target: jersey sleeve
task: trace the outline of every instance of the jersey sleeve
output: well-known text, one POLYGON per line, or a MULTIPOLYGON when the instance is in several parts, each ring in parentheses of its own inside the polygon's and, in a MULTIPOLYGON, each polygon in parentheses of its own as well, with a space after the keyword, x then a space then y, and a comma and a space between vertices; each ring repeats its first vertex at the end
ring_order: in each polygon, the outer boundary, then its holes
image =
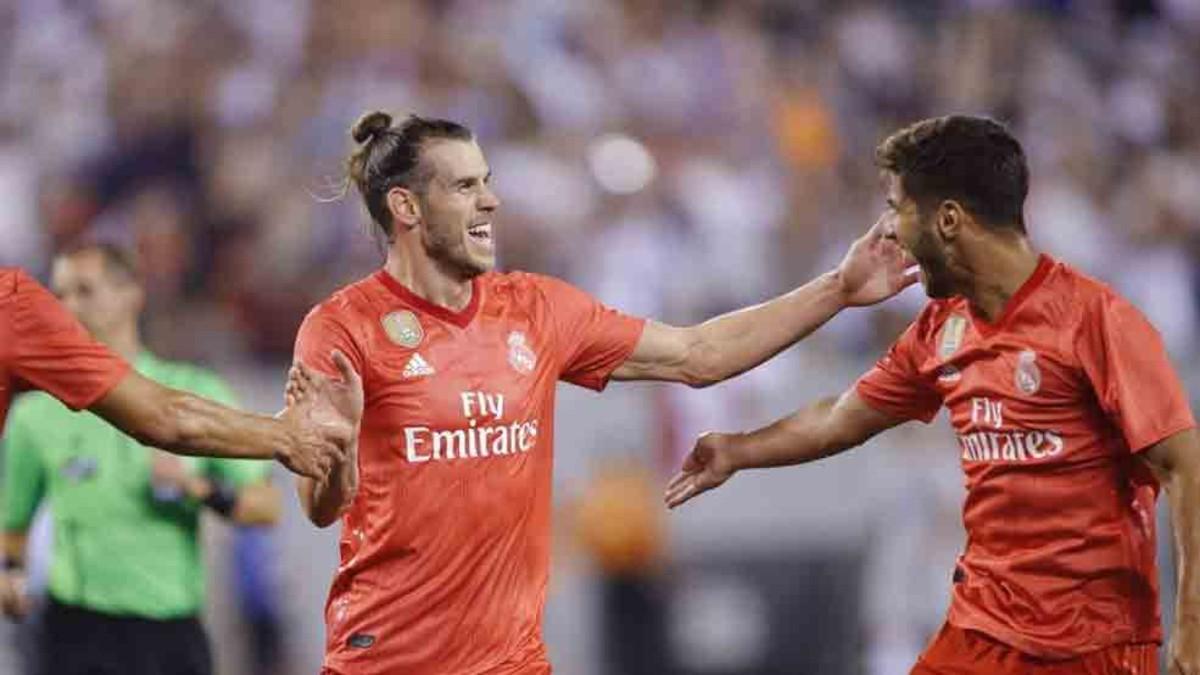
POLYGON ((613 371, 627 360, 641 336, 646 320, 628 316, 601 303, 586 293, 562 281, 548 277, 536 277, 549 303, 549 316, 555 336, 556 354, 560 367, 559 379, 598 391, 604 389, 613 371))
MULTIPOLYGON (((262 460, 211 458, 204 458, 203 472, 210 477, 226 481, 240 488, 246 485, 266 480, 270 473, 272 465, 270 461, 262 460)), ((230 407, 236 407, 238 403, 237 397, 232 389, 222 378, 211 372, 201 371, 188 389, 193 393, 230 407)))
POLYGON ((293 360, 328 376, 336 376, 338 371, 332 360, 332 353, 335 349, 341 351, 348 359, 360 376, 364 376, 365 356, 363 350, 344 320, 331 305, 322 305, 313 309, 306 317, 299 328, 295 343, 293 360))
POLYGON ((855 386, 857 394, 871 407, 901 419, 916 419, 928 423, 935 418, 942 405, 941 395, 927 378, 920 373, 918 366, 921 350, 921 318, 917 319, 902 334, 883 357, 878 360, 871 370, 861 376, 855 386))
POLYGON ((1186 393, 1170 361, 1159 333, 1139 311, 1123 298, 1110 293, 1085 308, 1078 331, 1076 349, 1083 369, 1091 384, 1101 408, 1123 435, 1131 451, 1138 452, 1178 432, 1196 426, 1186 393))
POLYGON ((16 281, 15 296, 12 300, 13 333, 14 339, 12 373, 27 385, 48 392, 74 410, 87 408, 106 394, 129 373, 130 366, 116 354, 90 337, 80 323, 43 287, 25 273, 19 272, 16 281))
POLYGON ((3 478, 3 492, 0 498, 0 512, 3 518, 3 526, 6 531, 27 531, 45 492, 46 478, 38 445, 37 425, 30 422, 28 408, 18 405, 10 419, 0 452, 0 471, 3 478))

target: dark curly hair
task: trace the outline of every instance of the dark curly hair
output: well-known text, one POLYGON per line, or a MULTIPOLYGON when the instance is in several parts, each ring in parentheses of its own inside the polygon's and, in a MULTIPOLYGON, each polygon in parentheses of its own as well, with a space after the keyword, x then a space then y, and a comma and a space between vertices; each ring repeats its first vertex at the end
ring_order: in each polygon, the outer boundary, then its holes
POLYGON ((876 148, 876 162, 881 168, 898 176, 905 194, 914 200, 922 211, 949 198, 958 201, 982 223, 993 228, 1006 228, 1025 233, 1023 206, 1028 192, 1029 174, 1025 155, 1019 142, 1003 124, 989 118, 959 115, 952 115, 923 120, 893 133, 876 148))

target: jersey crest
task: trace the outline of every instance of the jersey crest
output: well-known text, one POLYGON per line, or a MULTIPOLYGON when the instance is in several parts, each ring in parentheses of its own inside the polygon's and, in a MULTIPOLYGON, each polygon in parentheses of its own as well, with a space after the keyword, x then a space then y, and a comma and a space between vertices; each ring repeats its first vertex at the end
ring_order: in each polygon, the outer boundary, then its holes
POLYGON ((1033 350, 1026 349, 1019 353, 1014 378, 1017 389, 1027 395, 1033 395, 1040 389, 1041 381, 1041 373, 1036 363, 1037 355, 1033 350))
POLYGON ((528 374, 532 372, 536 366, 537 356, 527 344, 527 337, 523 331, 512 331, 507 339, 509 349, 508 360, 511 366, 519 373, 528 374))
POLYGON ((424 336, 424 331, 414 312, 403 310, 386 314, 380 321, 390 340, 399 345, 411 349, 417 347, 421 342, 424 336))

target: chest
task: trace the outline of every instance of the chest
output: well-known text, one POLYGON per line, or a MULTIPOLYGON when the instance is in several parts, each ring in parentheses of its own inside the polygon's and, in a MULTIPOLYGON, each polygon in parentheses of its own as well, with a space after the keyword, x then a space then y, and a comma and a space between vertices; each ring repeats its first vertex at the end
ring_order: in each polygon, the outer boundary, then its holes
POLYGON ((455 325, 403 309, 385 314, 364 336, 366 362, 364 383, 367 399, 365 424, 389 426, 393 431, 416 424, 445 429, 466 429, 490 425, 521 424, 544 414, 552 405, 558 369, 548 337, 537 328, 534 318, 520 311, 481 312, 467 327, 455 325))
POLYGON ((991 337, 967 339, 955 348, 944 347, 921 363, 922 376, 939 392, 956 433, 962 462, 969 475, 996 466, 1039 466, 1103 462, 1112 457, 1111 426, 1100 409, 1086 373, 1069 349, 1064 349, 1057 335, 1049 334, 1044 337, 1002 334, 991 337))

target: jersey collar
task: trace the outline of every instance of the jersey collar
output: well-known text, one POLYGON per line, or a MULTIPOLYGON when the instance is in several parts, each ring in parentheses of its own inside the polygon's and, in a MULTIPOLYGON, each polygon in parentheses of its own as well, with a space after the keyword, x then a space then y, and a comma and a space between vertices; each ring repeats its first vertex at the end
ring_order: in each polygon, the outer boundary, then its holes
POLYGON ((455 311, 429 301, 413 292, 394 278, 384 269, 379 269, 375 275, 379 282, 401 300, 415 309, 462 328, 469 325, 477 311, 480 302, 481 286, 478 275, 471 280, 472 286, 471 297, 466 307, 459 311, 455 311))
POLYGON ((978 315, 971 309, 972 318, 977 328, 982 335, 989 336, 1004 328, 1008 324, 1024 302, 1030 296, 1041 286, 1054 266, 1054 260, 1048 255, 1044 253, 1039 255, 1038 263, 1033 273, 1009 299, 1000 315, 993 323, 978 315))

